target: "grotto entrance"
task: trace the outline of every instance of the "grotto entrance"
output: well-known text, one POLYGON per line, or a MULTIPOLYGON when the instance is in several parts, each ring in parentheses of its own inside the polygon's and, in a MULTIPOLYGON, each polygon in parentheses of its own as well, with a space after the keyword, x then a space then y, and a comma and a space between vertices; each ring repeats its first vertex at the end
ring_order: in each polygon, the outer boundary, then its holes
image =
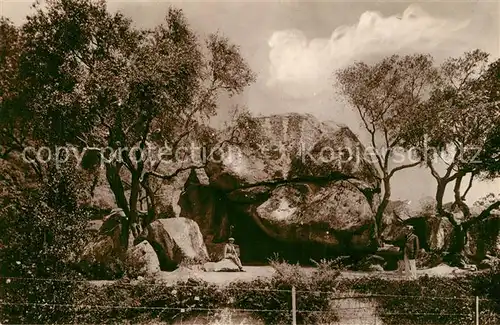
POLYGON ((246 265, 268 265, 269 259, 278 255, 280 259, 283 259, 291 263, 299 263, 302 265, 313 265, 312 259, 318 262, 322 259, 333 259, 341 254, 338 250, 332 249, 320 244, 308 242, 298 243, 278 240, 269 236, 260 228, 246 210, 249 208, 242 205, 230 203, 228 207, 228 220, 231 227, 232 225, 232 235, 240 248, 241 260, 246 265))

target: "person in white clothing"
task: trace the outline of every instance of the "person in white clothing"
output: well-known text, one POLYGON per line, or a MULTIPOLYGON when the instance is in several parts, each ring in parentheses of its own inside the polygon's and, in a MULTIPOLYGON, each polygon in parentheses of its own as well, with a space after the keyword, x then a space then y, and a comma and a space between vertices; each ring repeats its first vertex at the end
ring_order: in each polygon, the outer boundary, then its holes
POLYGON ((404 259, 406 274, 410 279, 416 279, 417 277, 416 259, 419 252, 419 240, 417 236, 413 233, 413 227, 409 226, 408 228, 409 230, 408 234, 406 238, 406 243, 404 247, 404 259))
POLYGON ((243 272, 243 267, 238 255, 236 248, 234 244, 234 238, 229 238, 228 242, 225 246, 224 251, 224 259, 228 259, 232 261, 238 266, 239 270, 243 272))

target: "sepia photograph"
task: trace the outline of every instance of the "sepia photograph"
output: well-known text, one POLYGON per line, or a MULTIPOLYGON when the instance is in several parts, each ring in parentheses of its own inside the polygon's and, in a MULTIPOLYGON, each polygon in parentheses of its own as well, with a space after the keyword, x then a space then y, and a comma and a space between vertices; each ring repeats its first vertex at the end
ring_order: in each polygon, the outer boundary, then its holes
POLYGON ((218 0, 0 0, 0 324, 279 325, 500 325, 500 0, 321 0, 218 0))

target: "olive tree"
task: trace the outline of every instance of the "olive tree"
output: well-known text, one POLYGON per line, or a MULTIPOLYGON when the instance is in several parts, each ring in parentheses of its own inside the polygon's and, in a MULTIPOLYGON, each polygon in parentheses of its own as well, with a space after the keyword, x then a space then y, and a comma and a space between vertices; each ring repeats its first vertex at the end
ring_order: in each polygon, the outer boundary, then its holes
POLYGON ((416 136, 420 130, 414 126, 414 118, 416 113, 424 103, 433 83, 437 77, 437 72, 433 65, 432 57, 426 55, 417 54, 404 56, 394 55, 386 58, 374 64, 359 62, 337 72, 336 76, 341 95, 345 98, 350 106, 358 113, 364 129, 370 137, 371 157, 374 157, 377 168, 374 175, 382 185, 382 198, 377 207, 375 216, 376 238, 381 245, 382 217, 391 197, 391 181, 394 174, 400 171, 417 166, 421 163, 420 159, 410 159, 397 163, 393 161, 396 154, 401 154, 401 149, 407 145, 409 140, 416 136))
POLYGON ((454 225, 454 239, 451 251, 455 253, 462 253, 465 243, 467 229, 473 224, 489 216, 490 212, 500 206, 499 202, 493 203, 478 216, 471 216, 470 206, 466 202, 466 197, 476 180, 497 177, 499 168, 499 158, 498 153, 500 148, 498 138, 500 123, 499 89, 500 84, 498 62, 488 65, 489 54, 476 50, 458 57, 446 60, 439 68, 439 77, 426 104, 422 106, 419 118, 415 121, 421 128, 421 149, 422 158, 437 183, 435 196, 437 214, 447 218, 454 225), (448 209, 443 202, 449 184, 453 188, 453 202, 448 209), (460 212, 460 217, 453 213, 457 208, 460 212), (440 171, 440 166, 444 166, 444 171, 440 171))
MULTIPOLYGON (((138 204, 143 192, 148 196, 148 212, 154 214, 154 192, 151 188, 151 178, 170 180, 184 170, 200 166, 201 160, 171 168, 165 173, 158 169, 161 159, 155 161, 144 151, 153 144, 167 144, 173 153, 194 139, 200 142, 214 142, 213 131, 207 127, 207 120, 217 113, 218 98, 222 94, 234 95, 239 93, 254 80, 254 76, 241 56, 238 47, 230 43, 228 39, 215 33, 203 39, 193 31, 180 10, 169 8, 163 23, 151 29, 139 29, 120 13, 109 13, 104 1, 80 0, 49 0, 35 5, 35 12, 27 18, 27 22, 13 34, 19 38, 19 45, 13 56, 16 63, 12 71, 13 81, 3 86, 1 92, 9 91, 9 103, 2 103, 1 115, 11 117, 12 129, 4 128, 5 134, 19 142, 18 150, 29 144, 71 147, 83 150, 86 164, 93 166, 100 162, 106 170, 106 177, 118 205, 127 217, 122 220, 121 244, 126 250, 131 226, 138 221, 138 204), (19 125, 27 126, 19 135, 19 125), (107 153, 97 149, 97 156, 95 148, 107 148, 107 153)), ((55 154, 58 159, 73 152, 62 150, 55 154)))

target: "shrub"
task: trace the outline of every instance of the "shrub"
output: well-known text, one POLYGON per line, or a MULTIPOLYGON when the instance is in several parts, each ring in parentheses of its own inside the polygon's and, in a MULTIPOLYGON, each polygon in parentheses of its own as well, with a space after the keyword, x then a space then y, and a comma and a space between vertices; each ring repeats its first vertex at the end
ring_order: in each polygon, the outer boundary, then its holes
POLYGON ((0 221, 2 230, 0 234, 2 241, 7 244, 0 252, 0 276, 4 277, 0 286, 0 299, 17 305, 1 305, 0 315, 8 315, 9 322, 20 323, 26 322, 33 323, 49 322, 59 318, 65 311, 57 308, 53 305, 72 303, 73 293, 77 288, 69 282, 29 280, 32 278, 75 278, 80 276, 73 267, 76 258, 87 239, 85 229, 89 217, 78 205, 79 197, 82 193, 82 188, 78 173, 67 166, 56 168, 52 165, 47 171, 47 180, 40 183, 38 187, 22 189, 8 207, 1 210, 0 221), (50 303, 48 306, 34 305, 50 303), (10 278, 27 278, 24 280, 10 278))
POLYGON ((443 261, 441 254, 436 252, 428 252, 422 249, 420 253, 419 251, 418 257, 416 261, 416 264, 417 268, 430 268, 435 267, 441 264, 443 261))
MULTIPOLYGON (((357 279, 344 279, 339 285, 342 291, 350 289, 362 294, 377 295, 376 300, 378 304, 377 311, 383 320, 385 324, 391 325, 422 324, 430 323, 435 324, 448 324, 452 325, 469 324, 473 321, 475 310, 475 295, 493 297, 494 284, 497 280, 493 274, 474 274, 470 276, 448 278, 423 276, 416 280, 403 280, 397 281, 375 277, 369 277, 357 279)), ((481 308, 486 315, 499 312, 498 306, 491 301, 482 303, 481 308)))
MULTIPOLYGON (((42 282, 30 289, 31 294, 22 296, 29 300, 44 301, 34 296, 39 295, 62 304, 75 304, 70 308, 66 306, 57 308, 37 306, 28 311, 31 318, 16 318, 9 314, 9 322, 21 323, 26 322, 46 323, 50 322, 116 324, 139 324, 154 320, 159 322, 172 323, 182 319, 208 319, 222 323, 230 318, 228 312, 244 311, 268 324, 289 324, 291 320, 291 284, 286 282, 290 277, 283 277, 278 273, 272 278, 255 280, 251 282, 237 282, 221 287, 194 279, 174 284, 159 283, 152 279, 134 282, 124 279, 109 285, 99 286, 86 283, 42 282), (100 305, 104 308, 93 308, 100 305)), ((423 277, 415 281, 397 281, 372 277, 353 279, 339 279, 335 276, 339 271, 332 270, 328 261, 322 261, 319 267, 302 280, 294 279, 297 290, 297 320, 299 324, 325 324, 339 321, 336 312, 331 306, 332 298, 338 298, 337 292, 349 292, 353 295, 365 294, 374 295, 378 314, 386 324, 410 325, 433 324, 470 324, 474 316, 474 295, 490 298, 481 302, 481 324, 489 325, 498 324, 499 300, 491 300, 498 296, 498 273, 486 272, 467 277, 447 278, 423 277)), ((290 275, 299 271, 293 266, 281 261, 277 266, 287 270, 290 275)), ((10 286, 19 290, 28 284, 11 282, 10 286)), ((21 305, 16 312, 21 313, 21 305)))
MULTIPOLYGON (((272 293, 272 295, 278 295, 283 296, 279 301, 287 303, 285 305, 281 304, 280 309, 286 310, 280 316, 280 320, 286 323, 290 323, 292 316, 290 312, 291 288, 295 285, 297 292, 296 298, 297 308, 297 320, 299 323, 312 324, 337 321, 337 315, 330 307, 330 300, 336 291, 337 282, 340 272, 335 268, 339 265, 337 260, 329 261, 324 259, 319 262, 313 261, 317 267, 311 274, 307 274, 304 269, 298 265, 293 265, 281 260, 276 256, 270 262, 271 266, 276 270, 275 276, 271 279, 271 287, 287 290, 279 293, 272 293)), ((272 320, 266 318, 267 322, 272 323, 272 320)), ((277 296, 274 300, 278 300, 277 296)))

